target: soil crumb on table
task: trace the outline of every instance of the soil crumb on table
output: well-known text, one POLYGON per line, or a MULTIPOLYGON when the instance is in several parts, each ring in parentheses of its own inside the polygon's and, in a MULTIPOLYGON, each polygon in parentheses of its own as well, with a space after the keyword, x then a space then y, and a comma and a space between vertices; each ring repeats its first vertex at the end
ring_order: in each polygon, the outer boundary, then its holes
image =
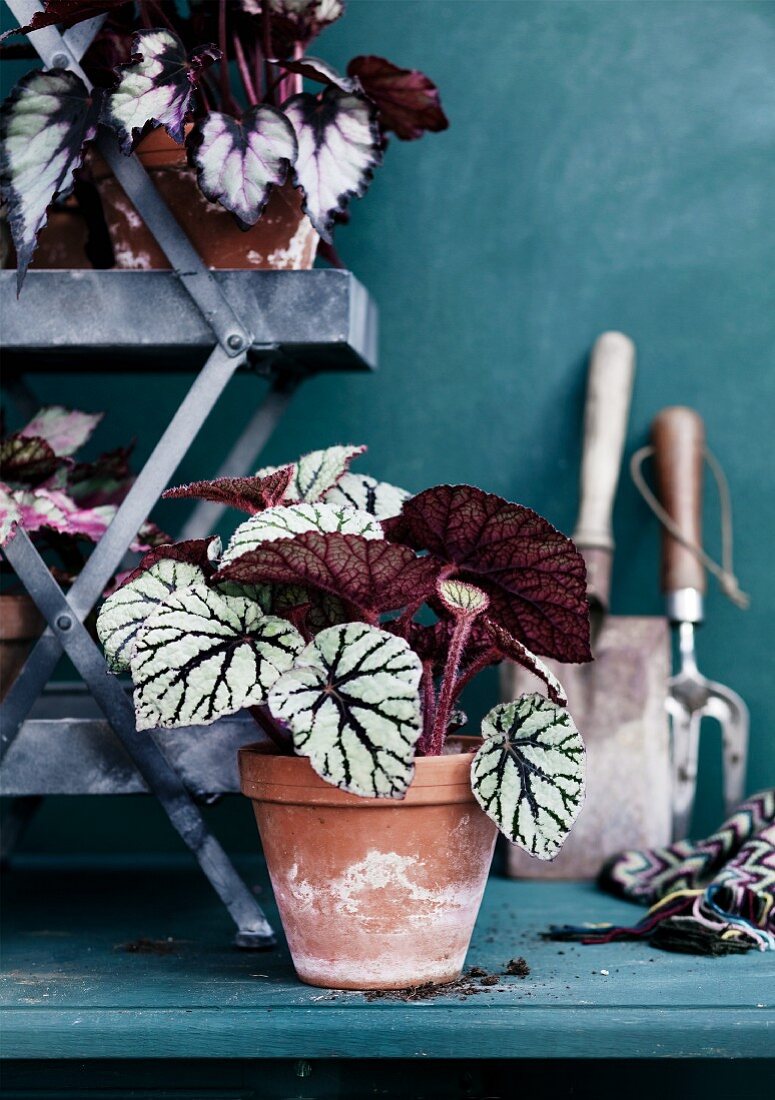
POLYGON ((181 948, 181 941, 177 941, 170 937, 163 939, 154 939, 146 937, 140 937, 135 940, 116 945, 115 949, 123 952, 130 953, 160 955, 171 955, 181 948))
MULTIPOLYGON (((437 985, 430 983, 398 990, 377 990, 365 991, 364 996, 368 1002, 386 1000, 390 1001, 413 1002, 426 1001, 456 995, 460 1000, 483 993, 489 988, 501 985, 503 975, 490 972, 479 966, 471 966, 467 973, 454 982, 444 985, 437 985)), ((520 957, 509 961, 502 974, 524 978, 530 973, 530 969, 524 958, 520 957)))

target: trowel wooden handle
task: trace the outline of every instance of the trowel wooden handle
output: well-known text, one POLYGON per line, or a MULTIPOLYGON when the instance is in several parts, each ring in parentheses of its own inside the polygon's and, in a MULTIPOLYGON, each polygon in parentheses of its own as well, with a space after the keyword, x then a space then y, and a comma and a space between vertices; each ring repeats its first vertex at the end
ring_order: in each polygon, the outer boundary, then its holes
MULTIPOLYGON (((651 433, 654 450, 655 470, 659 500, 683 536, 698 546, 702 546, 702 502, 705 432, 703 421, 697 412, 689 408, 677 406, 663 409, 653 421, 651 433)), ((704 593, 706 586, 705 568, 694 554, 669 534, 663 530, 662 589, 666 594, 690 587, 704 593)))
POLYGON ((583 451, 581 473, 581 494, 579 514, 573 538, 579 548, 613 550, 612 523, 613 504, 619 477, 629 414, 635 367, 635 346, 627 336, 618 332, 605 332, 597 339, 591 353, 586 396, 583 451))

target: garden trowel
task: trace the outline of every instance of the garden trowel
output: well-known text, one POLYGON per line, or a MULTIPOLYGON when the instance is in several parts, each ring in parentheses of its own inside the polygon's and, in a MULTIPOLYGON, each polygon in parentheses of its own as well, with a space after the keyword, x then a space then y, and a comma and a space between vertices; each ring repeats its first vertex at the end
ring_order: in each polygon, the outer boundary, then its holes
MULTIPOLYGON (((706 587, 705 566, 690 549, 663 530, 662 585, 669 620, 678 627, 679 671, 670 679, 667 700, 672 732, 673 778, 673 839, 683 839, 689 833, 696 789, 700 726, 702 717, 714 717, 721 725, 722 741, 724 800, 728 815, 743 798, 748 743, 749 721, 748 709, 739 695, 724 685, 707 680, 697 669, 695 650, 695 626, 703 622, 703 599, 706 587)), ((702 546, 702 477, 704 465, 705 435, 702 418, 694 410, 683 407, 663 408, 652 424, 655 470, 660 502, 675 526, 676 533, 695 546, 702 546)))
MULTIPOLYGON (((594 661, 584 665, 567 665, 546 661, 562 682, 568 697, 568 708, 585 741, 587 752, 586 803, 565 845, 553 863, 541 863, 511 845, 507 854, 508 873, 516 877, 547 878, 587 878, 595 876, 606 858, 624 848, 640 848, 665 844, 670 840, 671 806, 668 720, 665 705, 670 656, 667 620, 657 617, 612 616, 608 614, 613 548, 612 513, 626 433, 635 366, 635 347, 629 338, 619 332, 606 332, 597 339, 591 354, 586 398, 579 516, 573 537, 586 562, 594 661)), ((538 680, 517 665, 503 665, 501 679, 503 700, 512 700, 523 692, 542 690, 538 680)))

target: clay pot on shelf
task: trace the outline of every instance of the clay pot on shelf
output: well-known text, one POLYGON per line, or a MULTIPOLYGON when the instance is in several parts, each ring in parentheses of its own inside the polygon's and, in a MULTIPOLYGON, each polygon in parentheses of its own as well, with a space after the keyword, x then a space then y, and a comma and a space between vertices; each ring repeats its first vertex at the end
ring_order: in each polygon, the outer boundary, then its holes
MULTIPOLYGON (((54 206, 48 211, 47 222, 39 235, 37 245, 30 264, 30 270, 90 269, 93 265, 85 253, 88 240, 88 225, 75 199, 71 196, 62 203, 54 206)), ((0 239, 0 267, 7 269, 17 267, 16 254, 7 224, 4 218, 0 239)))
MULTIPOLYGON (((307 270, 313 266, 319 237, 301 208, 301 194, 288 180, 281 188, 274 188, 258 223, 247 231, 241 229, 231 214, 206 199, 198 187, 195 170, 188 165, 185 149, 173 141, 162 127, 150 132, 137 148, 138 157, 196 250, 210 269, 307 270)), ((168 261, 104 160, 93 152, 90 157, 92 174, 101 196, 104 214, 113 246, 116 267, 124 269, 170 269, 168 261)))
POLYGON ((415 775, 404 800, 369 799, 346 793, 319 778, 305 758, 271 754, 263 744, 244 747, 239 754, 242 792, 252 800, 272 884, 296 972, 306 984, 338 989, 399 989, 427 983, 446 984, 460 977, 486 883, 498 830, 474 800, 469 780, 474 751, 417 759, 415 775))
POLYGON ((45 621, 30 597, 25 594, 2 594, 0 598, 0 700, 2 700, 11 688, 35 642, 42 633, 45 626, 45 621))

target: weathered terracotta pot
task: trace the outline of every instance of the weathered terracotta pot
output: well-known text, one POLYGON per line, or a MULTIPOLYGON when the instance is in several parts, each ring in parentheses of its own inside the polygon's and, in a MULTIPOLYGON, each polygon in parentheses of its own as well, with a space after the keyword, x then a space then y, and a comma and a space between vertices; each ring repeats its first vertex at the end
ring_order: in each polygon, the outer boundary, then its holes
MULTIPOLYGON (((70 197, 65 203, 49 210, 46 224, 39 234, 36 248, 30 263, 30 269, 43 270, 84 269, 93 267, 85 252, 88 236, 88 226, 75 200, 70 197)), ((2 235, 3 244, 0 248, 0 268, 15 268, 17 264, 16 253, 8 231, 4 225, 2 235)))
MULTIPOLYGON (((301 195, 289 182, 273 191, 258 223, 247 231, 241 230, 232 215, 204 197, 197 184, 195 170, 188 165, 185 149, 173 141, 160 126, 138 145, 137 155, 188 237, 209 268, 216 269, 308 270, 314 265, 319 237, 301 208, 301 195)), ((170 265, 150 232, 103 159, 93 152, 89 157, 93 175, 102 199, 104 213, 114 250, 116 267, 124 269, 169 269, 170 265)))
POLYGON ((24 664, 33 645, 44 629, 45 622, 31 598, 24 594, 2 594, 0 598, 0 701, 7 694, 24 664))
POLYGON ((428 983, 447 984, 460 976, 484 891, 496 837, 496 827, 477 805, 470 788, 471 751, 417 760, 415 776, 403 801, 367 799, 343 792, 319 778, 305 758, 266 754, 263 744, 240 749, 241 790, 251 797, 276 900, 298 978, 311 985, 347 989, 395 989, 428 983))

